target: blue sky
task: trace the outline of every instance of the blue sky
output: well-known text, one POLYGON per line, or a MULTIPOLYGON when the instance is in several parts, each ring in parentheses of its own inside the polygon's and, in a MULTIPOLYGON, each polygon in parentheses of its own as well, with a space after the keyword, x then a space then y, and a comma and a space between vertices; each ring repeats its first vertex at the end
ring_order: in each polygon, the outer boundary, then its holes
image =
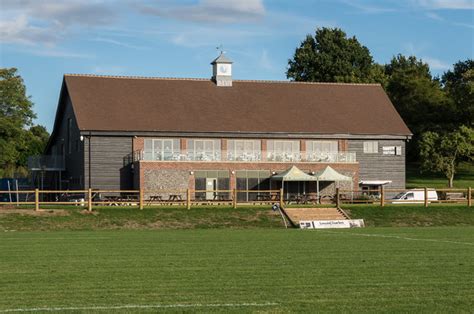
POLYGON ((284 80, 287 62, 306 35, 313 34, 316 27, 340 27, 351 36, 355 35, 361 43, 369 48, 376 62, 387 63, 395 54, 415 55, 430 64, 433 74, 441 74, 458 61, 474 57, 474 0, 388 0, 384 1, 356 0, 285 1, 281 0, 188 0, 179 1, 153 0, 143 1, 121 0, 0 0, 0 67, 17 67, 24 80, 38 115, 37 123, 44 125, 51 131, 63 73, 75 73, 175 77, 210 77, 211 73, 209 62, 217 56, 216 46, 222 44, 227 54, 234 62, 233 78, 284 80))

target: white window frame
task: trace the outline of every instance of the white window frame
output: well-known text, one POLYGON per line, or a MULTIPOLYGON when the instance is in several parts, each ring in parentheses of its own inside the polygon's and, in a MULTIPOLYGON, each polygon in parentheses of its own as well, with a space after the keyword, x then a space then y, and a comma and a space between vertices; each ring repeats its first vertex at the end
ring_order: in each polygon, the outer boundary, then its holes
POLYGON ((309 140, 307 141, 306 142, 306 151, 309 153, 338 153, 339 149, 338 141, 321 140, 315 141, 309 140), (329 149, 328 150, 324 149, 320 149, 319 150, 314 147, 318 145, 319 145, 323 148, 324 145, 329 145, 329 149), (332 148, 330 147, 333 146, 332 148))
POLYGON ((229 159, 236 160, 244 160, 248 159, 253 160, 261 160, 261 140, 249 139, 233 139, 231 140, 227 140, 227 155, 229 159), (238 149, 238 145, 241 145, 242 149, 238 149), (252 149, 248 149, 250 145, 252 149))
POLYGON ((402 156, 402 146, 384 146, 383 149, 383 155, 398 156, 402 156))
POLYGON ((149 139, 145 139, 144 148, 144 152, 146 156, 145 160, 157 160, 164 161, 180 159, 178 158, 181 153, 181 146, 179 138, 153 138, 149 139), (166 142, 171 142, 171 151, 165 151, 164 147, 166 142), (151 147, 146 148, 150 145, 151 142, 151 147))
POLYGON ((193 139, 188 139, 187 145, 188 153, 188 158, 191 158, 191 160, 216 161, 221 161, 221 143, 220 139, 193 139), (198 151, 196 149, 197 144, 201 143, 203 149, 198 151), (190 144, 192 140, 192 146, 190 144))
POLYGON ((363 152, 366 154, 377 154, 379 145, 378 146, 378 141, 364 141, 363 144, 363 152))

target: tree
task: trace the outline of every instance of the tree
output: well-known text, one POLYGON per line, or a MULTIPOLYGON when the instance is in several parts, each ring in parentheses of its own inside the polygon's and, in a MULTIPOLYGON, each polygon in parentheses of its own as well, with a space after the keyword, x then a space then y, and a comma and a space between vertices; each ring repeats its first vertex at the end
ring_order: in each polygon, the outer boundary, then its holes
POLYGON ((413 139, 408 146, 408 159, 415 160, 419 159, 418 143, 421 134, 428 131, 439 132, 446 130, 454 130, 457 126, 453 121, 453 107, 452 103, 443 90, 440 81, 432 77, 428 65, 414 56, 406 57, 402 55, 398 55, 392 59, 390 63, 385 66, 385 71, 388 76, 388 82, 386 88, 386 92, 397 110, 407 125, 414 134, 413 139))
POLYGON ((420 143, 420 155, 422 159, 422 170, 435 171, 442 172, 448 180, 448 185, 451 189, 453 186, 453 182, 457 167, 460 161, 465 160, 471 161, 474 160, 474 129, 462 125, 460 128, 453 132, 447 134, 443 136, 435 132, 428 131, 422 135, 420 143))
POLYGON ((41 126, 33 126, 33 120, 36 116, 33 111, 33 104, 30 99, 26 94, 26 88, 23 81, 16 68, 0 68, 0 177, 10 177, 19 172, 25 175, 26 169, 27 155, 41 154, 44 148, 45 142, 45 138, 49 136, 45 128, 41 126))
POLYGON ((465 124, 470 126, 474 126, 474 60, 469 59, 465 61, 460 61, 455 64, 452 71, 450 70, 445 73, 442 77, 442 82, 448 95, 454 101, 455 115, 454 120, 460 124, 465 124))
POLYGON ((348 38, 345 32, 338 28, 317 28, 315 36, 307 35, 306 38, 296 50, 293 58, 288 61, 289 66, 287 72, 287 77, 296 81, 331 82, 359 82, 363 83, 374 82, 383 82, 385 78, 382 71, 374 65, 372 57, 367 47, 361 45, 355 37, 348 38))

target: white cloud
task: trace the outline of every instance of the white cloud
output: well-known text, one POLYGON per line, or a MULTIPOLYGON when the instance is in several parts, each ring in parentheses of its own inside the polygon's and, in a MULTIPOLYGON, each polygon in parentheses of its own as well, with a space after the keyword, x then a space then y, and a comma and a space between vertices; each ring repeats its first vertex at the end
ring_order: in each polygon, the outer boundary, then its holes
POLYGON ((259 20, 265 15, 265 9, 262 0, 200 0, 197 4, 185 5, 155 5, 151 4, 138 6, 140 12, 147 14, 176 19, 195 22, 216 23, 231 23, 254 22, 259 20))
POLYGON ((260 57, 260 61, 259 63, 262 68, 266 70, 274 70, 275 68, 268 54, 268 51, 265 49, 264 48, 260 57))
POLYGON ((78 0, 40 0, 1 0, 0 27, 0 42, 4 43, 52 45, 65 37, 67 33, 76 26, 87 27, 109 24, 113 22, 116 16, 115 7, 106 1, 95 1, 85 2, 78 0))
POLYGON ((427 9, 435 10, 444 9, 473 10, 474 8, 474 1, 470 0, 415 0, 418 5, 427 9))
POLYGON ((393 12, 397 10, 392 6, 391 7, 385 6, 375 5, 367 3, 367 1, 365 2, 350 0, 343 0, 342 2, 358 10, 363 13, 371 14, 375 14, 393 12))
POLYGON ((421 57, 421 60, 428 64, 432 70, 447 70, 451 68, 451 65, 440 60, 435 58, 427 57, 421 57))

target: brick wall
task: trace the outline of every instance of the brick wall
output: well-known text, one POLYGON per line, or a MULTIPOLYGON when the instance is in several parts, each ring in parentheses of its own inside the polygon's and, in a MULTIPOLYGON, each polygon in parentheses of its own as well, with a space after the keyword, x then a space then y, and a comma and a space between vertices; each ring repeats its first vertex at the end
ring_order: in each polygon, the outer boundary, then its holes
MULTIPOLYGON (((294 165, 306 172, 317 172, 322 170, 328 165, 340 173, 349 176, 353 178, 353 188, 358 190, 359 174, 359 164, 357 163, 290 163, 280 163, 260 162, 256 163, 236 162, 177 162, 155 161, 141 161, 136 163, 135 170, 135 174, 134 183, 139 184, 135 188, 142 187, 146 189, 151 188, 158 189, 162 188, 169 189, 187 189, 185 188, 194 189, 194 176, 191 172, 198 170, 225 170, 229 171, 230 177, 230 189, 235 188, 235 171, 242 170, 267 170, 271 172, 279 172, 284 171, 294 165), (161 182, 163 179, 170 182, 161 182)), ((340 188, 350 188, 350 183, 338 182, 340 188)), ((326 188, 335 189, 334 184, 326 188)), ((323 188, 327 185, 321 183, 323 188)))

